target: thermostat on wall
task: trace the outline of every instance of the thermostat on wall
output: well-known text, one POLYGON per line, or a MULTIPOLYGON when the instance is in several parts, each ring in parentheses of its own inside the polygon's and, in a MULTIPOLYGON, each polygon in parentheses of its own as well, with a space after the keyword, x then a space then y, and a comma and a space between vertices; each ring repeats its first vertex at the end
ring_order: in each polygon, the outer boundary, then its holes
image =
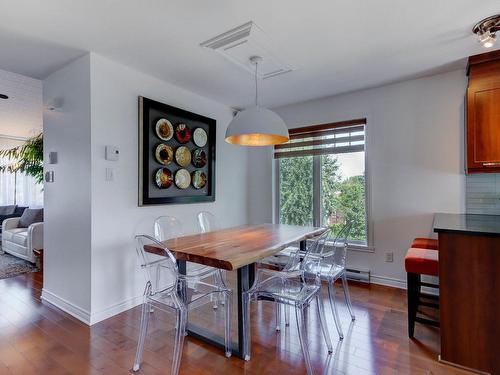
POLYGON ((119 151, 117 147, 108 145, 105 148, 105 159, 109 161, 118 161, 119 159, 119 151))

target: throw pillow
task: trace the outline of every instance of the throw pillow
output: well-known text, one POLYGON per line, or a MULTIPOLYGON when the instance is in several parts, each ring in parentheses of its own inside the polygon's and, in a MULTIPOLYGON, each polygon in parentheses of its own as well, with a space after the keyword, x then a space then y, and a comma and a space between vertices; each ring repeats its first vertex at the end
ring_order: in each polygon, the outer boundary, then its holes
POLYGON ((27 208, 23 213, 21 217, 20 218, 18 226, 20 228, 26 228, 30 226, 31 224, 39 222, 43 222, 43 210, 42 208, 38 209, 35 209, 27 208))
POLYGON ((0 206, 0 215, 10 215, 14 213, 16 208, 16 205, 10 205, 8 206, 0 206))

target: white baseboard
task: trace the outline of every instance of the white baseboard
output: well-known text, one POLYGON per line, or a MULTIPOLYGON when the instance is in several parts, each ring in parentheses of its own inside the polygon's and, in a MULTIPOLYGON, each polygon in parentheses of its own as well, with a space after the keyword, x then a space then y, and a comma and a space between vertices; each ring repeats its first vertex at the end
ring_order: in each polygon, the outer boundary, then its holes
MULTIPOLYGON (((406 281, 388 277, 382 276, 371 275, 370 282, 374 284, 392 287, 407 290, 407 285, 406 281)), ((434 288, 422 287, 421 291, 428 294, 435 295, 439 295, 438 291, 434 288)))
POLYGON ((92 325, 109 318, 135 307, 139 305, 143 302, 143 296, 133 297, 129 299, 119 303, 113 305, 106 308, 102 310, 91 314, 90 319, 90 325, 92 325))
POLYGON ((70 302, 43 288, 41 298, 44 301, 49 303, 54 306, 71 315, 77 319, 88 325, 92 325, 101 321, 109 318, 139 305, 142 303, 143 299, 142 295, 140 296, 134 297, 106 308, 100 311, 93 313, 81 308, 70 302))
POLYGON ((46 289, 42 289, 41 299, 60 309, 86 324, 89 325, 91 320, 89 311, 85 310, 47 290, 46 289))
POLYGON ((407 288, 406 283, 406 281, 394 278, 372 274, 370 277, 370 282, 374 284, 392 287, 400 289, 405 289, 407 288))

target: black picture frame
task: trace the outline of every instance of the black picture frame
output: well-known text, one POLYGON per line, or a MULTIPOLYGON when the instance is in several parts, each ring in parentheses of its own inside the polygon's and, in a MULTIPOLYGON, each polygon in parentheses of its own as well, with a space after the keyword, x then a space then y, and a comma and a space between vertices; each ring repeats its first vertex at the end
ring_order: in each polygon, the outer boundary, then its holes
MULTIPOLYGON (((179 108, 162 103, 145 97, 139 96, 138 100, 139 108, 139 164, 138 189, 139 193, 138 206, 177 204, 211 202, 215 202, 216 164, 216 120, 179 108), (172 123, 174 130, 178 123, 185 123, 189 128, 200 127, 207 131, 207 144, 202 148, 206 150, 208 160, 205 167, 207 178, 207 185, 201 190, 195 189, 191 186, 184 190, 179 189, 174 184, 167 189, 160 189, 152 183, 155 170, 162 167, 159 163, 155 166, 154 151, 153 143, 165 143, 175 147, 176 143, 175 137, 170 141, 163 141, 157 137, 154 128, 158 118, 175 119, 172 123)), ((197 147, 192 139, 187 143, 182 145, 188 147, 191 152, 197 147)), ((178 171, 181 167, 174 162, 171 167, 178 171)), ((187 169, 195 169, 191 164, 187 169)))

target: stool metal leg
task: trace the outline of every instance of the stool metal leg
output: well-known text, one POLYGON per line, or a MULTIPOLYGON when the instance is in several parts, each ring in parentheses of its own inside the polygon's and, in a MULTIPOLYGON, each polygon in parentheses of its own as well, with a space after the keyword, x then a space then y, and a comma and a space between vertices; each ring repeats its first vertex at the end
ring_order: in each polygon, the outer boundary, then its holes
POLYGON ((407 273, 407 290, 408 312, 408 334, 410 338, 414 337, 415 320, 417 315, 419 294, 420 288, 420 275, 413 273, 407 273))

